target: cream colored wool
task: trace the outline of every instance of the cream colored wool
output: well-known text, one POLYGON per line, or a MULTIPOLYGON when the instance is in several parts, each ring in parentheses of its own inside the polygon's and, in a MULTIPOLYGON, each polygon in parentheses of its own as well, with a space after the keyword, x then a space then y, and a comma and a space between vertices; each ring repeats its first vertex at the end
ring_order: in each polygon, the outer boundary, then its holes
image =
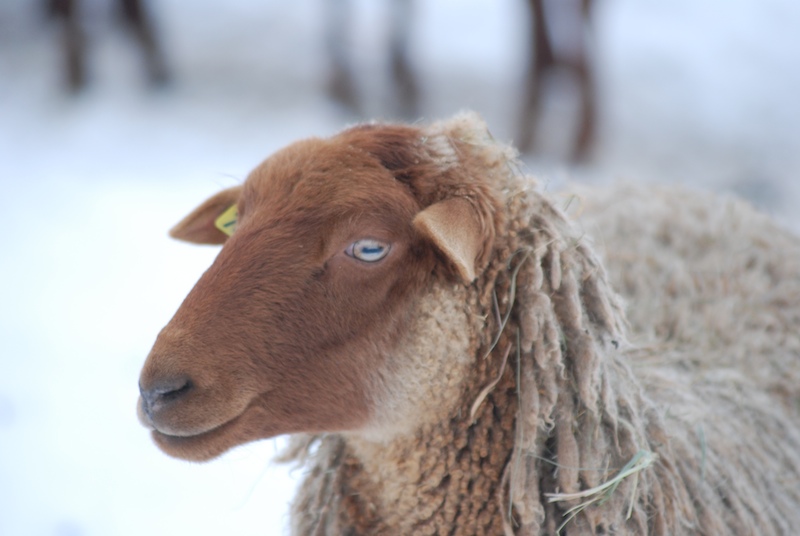
POLYGON ((296 438, 285 458, 301 460, 308 470, 293 509, 294 534, 555 534, 573 503, 547 502, 548 494, 592 488, 614 476, 638 451, 652 451, 657 460, 632 478, 625 478, 607 500, 588 506, 563 526, 561 534, 708 534, 800 535, 800 241, 743 205, 694 194, 619 188, 602 193, 580 192, 580 224, 571 224, 559 209, 569 198, 546 199, 519 170, 512 150, 492 140, 477 117, 464 115, 429 127, 427 135, 441 145, 441 134, 467 143, 477 175, 496 182, 506 206, 488 268, 470 288, 434 279, 428 296, 412 312, 418 323, 393 359, 403 371, 395 376, 413 384, 406 390, 388 380, 389 392, 414 394, 393 398, 382 421, 404 414, 399 430, 380 422, 362 433, 296 438), (593 247, 601 249, 612 283, 624 296, 625 312, 593 247), (473 417, 469 411, 491 385, 473 417), (430 343, 414 338, 437 333, 430 343))
POLYGON ((658 344, 680 352, 691 368, 728 367, 740 370, 763 387, 788 398, 784 401, 795 409, 800 406, 796 397, 800 383, 800 260, 797 237, 735 198, 720 199, 703 192, 628 185, 606 190, 579 192, 574 207, 585 214, 580 223, 588 234, 595 235, 613 284, 633 305, 626 311, 638 344, 658 344))

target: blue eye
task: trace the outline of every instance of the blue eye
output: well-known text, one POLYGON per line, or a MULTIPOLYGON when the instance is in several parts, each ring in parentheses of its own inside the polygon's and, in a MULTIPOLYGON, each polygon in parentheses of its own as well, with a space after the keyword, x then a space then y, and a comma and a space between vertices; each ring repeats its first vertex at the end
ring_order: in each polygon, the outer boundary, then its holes
POLYGON ((346 249, 346 254, 362 261, 371 263, 376 262, 384 258, 388 253, 390 249, 390 245, 374 239, 362 239, 354 242, 346 249))

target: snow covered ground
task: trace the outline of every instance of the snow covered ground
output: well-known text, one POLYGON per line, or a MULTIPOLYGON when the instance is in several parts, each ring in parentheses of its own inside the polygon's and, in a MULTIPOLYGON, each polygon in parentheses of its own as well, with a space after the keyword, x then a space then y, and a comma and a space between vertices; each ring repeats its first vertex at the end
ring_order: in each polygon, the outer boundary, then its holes
MULTIPOLYGON (((91 87, 76 99, 62 94, 57 34, 38 20, 29 0, 4 0, 0 5, 0 185, 4 244, 0 268, 0 536, 21 535, 282 534, 296 476, 287 468, 269 464, 279 439, 242 447, 209 464, 197 465, 169 459, 154 447, 135 419, 138 371, 155 337, 217 251, 170 242, 164 231, 209 194, 239 181, 266 155, 300 137, 331 134, 354 120, 325 99, 321 6, 324 0, 165 0, 155 3, 175 83, 157 92, 146 89, 136 48, 110 26, 110 14, 101 10, 91 22, 91 87)), ((789 0, 599 0, 595 27, 602 108, 600 143, 593 164, 574 170, 559 164, 552 151, 527 161, 549 187, 568 178, 595 181, 619 179, 680 182, 740 193, 800 230, 800 3, 789 0)), ((440 118, 466 107, 481 111, 498 138, 511 140, 526 40, 522 0, 442 0, 419 5, 412 54, 423 86, 425 118, 440 118)), ((381 50, 387 31, 385 3, 358 0, 353 38, 369 116, 384 116, 386 87, 381 50)), ((545 130, 556 140, 569 110, 555 97, 545 130)))

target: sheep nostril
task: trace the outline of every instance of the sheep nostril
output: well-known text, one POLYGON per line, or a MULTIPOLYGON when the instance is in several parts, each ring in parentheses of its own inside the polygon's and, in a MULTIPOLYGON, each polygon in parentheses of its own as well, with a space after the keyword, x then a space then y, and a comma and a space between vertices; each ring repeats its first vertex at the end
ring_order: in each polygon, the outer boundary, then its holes
POLYGON ((192 387, 192 383, 187 379, 183 384, 176 388, 169 390, 160 393, 163 399, 168 400, 172 400, 180 397, 188 392, 192 387))
POLYGON ((140 393, 144 402, 143 406, 145 411, 149 417, 153 418, 153 413, 175 402, 183 397, 193 389, 193 383, 188 377, 182 376, 157 382, 149 388, 145 389, 140 386, 140 393))

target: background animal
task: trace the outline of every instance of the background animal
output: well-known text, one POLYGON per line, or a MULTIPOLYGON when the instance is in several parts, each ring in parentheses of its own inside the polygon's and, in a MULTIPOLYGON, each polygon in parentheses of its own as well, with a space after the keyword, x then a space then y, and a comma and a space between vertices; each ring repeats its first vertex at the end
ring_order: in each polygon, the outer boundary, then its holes
MULTIPOLYGON (((536 150, 536 134, 541 128, 541 116, 549 93, 557 89, 569 95, 574 95, 574 123, 562 126, 571 131, 567 153, 569 160, 578 161, 588 158, 596 131, 597 100, 595 93, 592 41, 589 36, 593 0, 527 0, 528 36, 525 63, 519 67, 524 72, 521 104, 517 122, 516 146, 525 153, 536 150), (552 83, 557 75, 565 75, 570 84, 557 86, 552 83)), ((389 88, 393 93, 395 105, 388 108, 388 114, 415 120, 420 112, 421 86, 411 60, 413 47, 414 7, 412 0, 390 0, 388 43, 387 49, 392 82, 389 88)), ((328 88, 335 99, 357 112, 361 111, 358 78, 353 63, 352 53, 347 44, 353 17, 351 0, 332 0, 325 3, 327 9, 326 42, 332 72, 328 88)), ((517 93, 509 88, 506 97, 511 98, 517 93)))
MULTIPOLYGON (((575 122, 564 127, 573 132, 567 153, 572 160, 583 160, 588 156, 592 146, 595 128, 596 102, 590 41, 588 35, 592 0, 527 0, 526 5, 529 18, 526 64, 519 68, 525 72, 517 131, 517 146, 524 151, 533 152, 543 106, 553 77, 565 73, 576 89, 575 122)), ((326 88, 331 97, 359 116, 365 115, 363 85, 367 69, 358 69, 350 39, 356 15, 352 0, 324 0, 320 6, 324 12, 323 43, 327 58, 329 75, 326 88)), ((391 82, 387 88, 391 94, 382 111, 384 115, 415 119, 420 115, 423 96, 412 58, 415 11, 412 0, 388 0, 386 53, 391 82)), ((61 43, 67 86, 71 91, 78 91, 86 86, 88 73, 88 37, 85 29, 86 15, 98 9, 96 3, 77 0, 47 0, 47 10, 61 25, 62 36, 61 43)), ((121 21, 133 35, 141 49, 150 82, 157 85, 165 82, 169 76, 164 51, 148 3, 141 0, 121 0, 116 5, 121 21)), ((512 98, 516 92, 509 90, 507 97, 512 98)))
POLYGON ((529 0, 531 44, 526 72, 522 111, 519 122, 516 144, 520 150, 530 152, 536 148, 536 132, 541 129, 540 120, 546 90, 553 87, 547 83, 552 76, 564 72, 571 79, 571 83, 577 94, 574 124, 564 126, 573 130, 567 157, 574 161, 584 161, 591 152, 596 128, 597 102, 594 78, 593 41, 589 36, 593 0, 529 0))
POLYGON ((738 202, 721 203, 698 195, 615 190, 595 203, 587 193, 582 228, 573 224, 519 172, 512 149, 494 141, 477 118, 467 115, 429 126, 363 125, 331 137, 298 142, 268 158, 244 183, 210 198, 173 229, 172 236, 193 242, 226 244, 155 343, 141 373, 139 415, 162 450, 181 459, 206 460, 247 441, 287 433, 298 434, 288 457, 303 460, 308 471, 293 511, 296 534, 455 533, 673 534, 687 531, 709 534, 787 534, 800 528, 800 430, 797 426, 800 337, 794 328, 798 315, 800 241, 738 202), (631 320, 631 336, 626 335, 626 314, 586 233, 591 227, 615 264, 631 320), (239 213, 230 239, 214 223, 235 204, 239 213))
MULTIPOLYGON (((413 17, 413 0, 389 0, 387 43, 386 47, 391 81, 389 88, 392 104, 388 104, 385 111, 389 114, 409 118, 416 118, 420 112, 420 90, 416 75, 409 58, 412 41, 413 17)), ((353 50, 349 43, 350 34, 353 30, 355 14, 351 0, 327 0, 324 4, 326 10, 325 45, 329 61, 330 76, 327 89, 330 95, 337 101, 359 115, 364 114, 363 97, 359 88, 359 75, 353 57, 353 50)))
MULTIPOLYGON (((84 28, 85 2, 78 0, 47 0, 47 9, 50 15, 56 19, 62 27, 62 47, 67 85, 71 91, 79 91, 87 85, 87 43, 88 39, 84 28)), ((150 82, 159 85, 167 80, 168 74, 165 59, 146 1, 138 0, 120 0, 117 6, 122 22, 133 35, 141 48, 150 82)), ((88 7, 92 7, 91 1, 88 7)))

